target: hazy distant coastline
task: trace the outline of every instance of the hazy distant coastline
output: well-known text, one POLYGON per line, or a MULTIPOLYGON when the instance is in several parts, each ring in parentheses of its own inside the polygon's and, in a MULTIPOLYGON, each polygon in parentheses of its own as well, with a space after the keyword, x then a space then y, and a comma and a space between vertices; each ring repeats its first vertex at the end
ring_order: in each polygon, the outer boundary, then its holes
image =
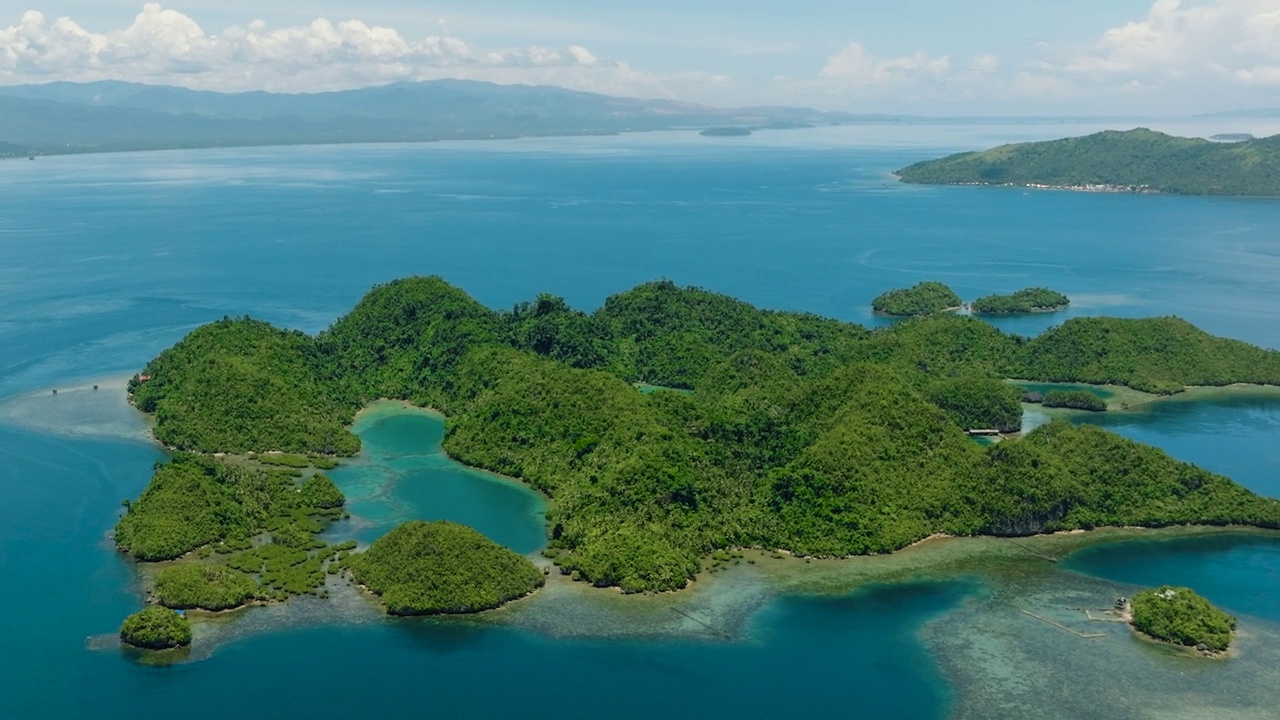
MULTIPOLYGON (((263 92, 223 93, 111 81, 0 86, 0 158, 104 152, 234 147, 417 142, 574 136, 604 136, 635 132, 683 130, 719 135, 715 129, 783 130, 848 125, 908 126, 1012 124, 1043 126, 1062 124, 1061 117, 937 117, 885 114, 859 114, 790 107, 721 108, 669 100, 616 97, 547 86, 501 85, 474 81, 440 80, 321 93, 285 94, 263 92)), ((1134 123, 1133 118, 1079 117, 1071 120, 1115 126, 1134 123)))

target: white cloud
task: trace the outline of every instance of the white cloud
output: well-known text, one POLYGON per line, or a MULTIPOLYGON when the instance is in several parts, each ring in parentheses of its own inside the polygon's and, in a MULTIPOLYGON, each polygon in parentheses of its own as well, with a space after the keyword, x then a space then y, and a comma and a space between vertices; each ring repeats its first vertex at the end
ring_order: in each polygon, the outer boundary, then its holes
POLYGON ((665 54, 653 62, 668 69, 660 76, 593 52, 582 41, 641 43, 621 28, 603 29, 575 22, 510 15, 486 19, 506 28, 522 29, 518 36, 556 37, 555 46, 479 47, 449 33, 446 27, 479 27, 477 16, 455 15, 436 20, 438 11, 410 10, 384 17, 383 22, 422 28, 423 38, 356 19, 317 19, 304 25, 272 26, 248 19, 214 33, 190 16, 150 3, 125 28, 95 33, 71 20, 28 11, 11 27, 0 26, 0 83, 117 79, 219 90, 315 91, 450 77, 508 83, 546 84, 619 95, 674 98, 725 105, 758 104, 802 104, 859 111, 1004 113, 1191 111, 1280 104, 1280 0, 1153 0, 1141 17, 1109 29, 1099 27, 1093 42, 1071 45, 1043 42, 1030 46, 949 47, 873 52, 859 42, 811 54, 813 45, 764 35, 749 42, 700 39, 686 44, 704 52, 713 47, 725 57, 752 57, 715 70, 679 69, 677 44, 668 39, 644 38, 665 54))
POLYGON ((1262 84, 1276 81, 1280 73, 1280 0, 1220 0, 1195 4, 1174 0, 1156 0, 1144 18, 1106 31, 1095 43, 1082 47, 1068 49, 1066 53, 1045 63, 1045 67, 1098 83, 1136 84, 1153 86, 1174 82, 1262 84))
POLYGON ((845 86, 883 86, 897 84, 913 84, 922 81, 933 81, 945 79, 950 74, 951 64, 949 57, 933 58, 921 50, 911 55, 888 58, 879 58, 869 53, 861 44, 853 43, 830 57, 820 73, 822 77, 832 79, 845 86))
POLYGON ((17 25, 0 29, 0 83, 111 79, 178 84, 199 89, 309 91, 347 88, 398 80, 424 80, 447 76, 507 82, 549 83, 600 91, 664 96, 669 94, 657 79, 629 68, 626 64, 598 57, 583 46, 573 45, 560 49, 537 46, 502 50, 473 48, 460 39, 442 33, 417 40, 404 37, 395 29, 368 25, 358 20, 331 21, 322 17, 306 25, 271 29, 259 20, 214 34, 206 33, 195 20, 179 12, 150 2, 126 29, 108 33, 91 33, 67 17, 51 21, 37 11, 26 12, 17 25))
POLYGON ((1155 0, 1142 18, 1100 32, 1095 41, 1075 46, 1038 43, 1029 58, 1007 64, 991 54, 980 54, 965 64, 921 50, 909 55, 878 57, 856 42, 831 55, 808 90, 809 96, 830 98, 830 104, 895 104, 903 108, 979 107, 983 112, 1000 106, 1017 112, 1090 111, 1118 112, 1153 111, 1202 111, 1227 107, 1275 104, 1280 90, 1280 0, 1155 0))

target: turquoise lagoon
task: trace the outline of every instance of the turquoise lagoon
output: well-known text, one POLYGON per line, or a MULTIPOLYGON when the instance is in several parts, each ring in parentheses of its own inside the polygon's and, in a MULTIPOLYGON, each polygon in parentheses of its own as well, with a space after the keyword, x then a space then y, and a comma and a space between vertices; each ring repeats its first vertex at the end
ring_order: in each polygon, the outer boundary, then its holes
MULTIPOLYGON (((1264 535, 1126 539, 1080 550, 1058 566, 1009 548, 971 556, 947 543, 872 562, 899 563, 879 584, 860 586, 857 562, 805 579, 808 568, 742 564, 675 596, 629 598, 555 580, 540 594, 484 619, 406 622, 384 620, 348 587, 334 586, 331 598, 249 610, 232 622, 200 625, 191 663, 149 667, 103 641, 139 603, 133 567, 114 552, 107 537, 123 498, 137 496, 161 453, 145 439, 143 422, 123 402, 122 378, 201 322, 244 313, 313 332, 323 328, 373 284, 411 273, 442 275, 493 307, 506 306, 548 290, 585 309, 636 283, 662 277, 735 295, 764 306, 813 311, 871 325, 869 299, 887 287, 940 278, 967 298, 1032 285, 1060 288, 1075 301, 1067 313, 995 320, 1006 329, 1032 334, 1074 315, 1180 315, 1216 333, 1280 348, 1280 202, 897 186, 888 172, 921 158, 1017 136, 1024 128, 976 138, 974 129, 929 128, 930 136, 877 144, 862 128, 758 135, 730 144, 683 134, 465 144, 225 150, 63 157, 0 165, 0 537, 2 691, 5 717, 134 717, 153 708, 176 708, 195 718, 250 712, 280 716, 349 717, 357 713, 641 717, 731 713, 744 717, 863 715, 877 717, 1269 717, 1280 698, 1280 539, 1264 535), (1088 622, 1081 611, 1158 581, 1190 584, 1242 618, 1239 656, 1223 663, 1199 663, 1133 639, 1122 626, 1088 622), (1023 609, 1101 638, 1081 638, 1023 614, 1023 609)), ((445 517, 474 525, 501 543, 537 556, 545 501, 518 484, 462 468, 439 452, 440 419, 381 406, 359 419, 367 452, 333 474, 351 499, 352 517, 330 533, 367 542, 404 519, 445 517)), ((1280 402, 1264 397, 1159 403, 1142 412, 1085 418, 1280 496, 1280 402)))

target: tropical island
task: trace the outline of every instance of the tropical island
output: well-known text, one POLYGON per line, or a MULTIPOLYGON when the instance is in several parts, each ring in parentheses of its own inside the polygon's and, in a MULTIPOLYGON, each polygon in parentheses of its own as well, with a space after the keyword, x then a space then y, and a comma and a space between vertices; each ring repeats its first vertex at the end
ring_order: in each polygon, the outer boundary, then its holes
POLYGON ((1023 289, 1008 295, 994 294, 982 297, 971 303, 971 311, 978 315, 997 314, 1023 314, 1060 311, 1069 306, 1070 300, 1065 294, 1042 287, 1023 289))
POLYGON ((707 137, 740 137, 749 136, 754 133, 751 129, 743 127, 710 127, 701 131, 700 135, 707 137))
POLYGON ((889 290, 875 298, 872 303, 873 310, 878 313, 906 317, 928 315, 961 308, 963 304, 962 300, 951 288, 940 282, 926 281, 909 288, 889 290))
POLYGON ((1191 647, 1209 656, 1219 655, 1228 649, 1236 626, 1236 619, 1212 605, 1189 588, 1165 586, 1144 591, 1131 600, 1131 623, 1135 630, 1157 640, 1180 646, 1191 647))
POLYGON ((1280 196, 1280 136, 1226 143, 1197 138, 1180 138, 1143 128, 1126 131, 1106 131, 1082 137, 1005 145, 979 152, 968 152, 914 164, 896 172, 903 182, 921 184, 972 185, 994 185, 1104 192, 1154 192, 1189 195, 1280 196))
POLYGON ((150 650, 164 650, 187 646, 191 643, 192 633, 187 619, 174 610, 155 605, 151 605, 125 619, 119 633, 122 642, 136 648, 150 650))
POLYGON ((413 521, 397 527, 373 543, 366 552, 352 556, 346 563, 355 579, 381 599, 388 613, 395 615, 419 615, 473 613, 495 608, 533 592, 545 583, 544 574, 528 559, 495 543, 471 528, 453 523, 413 521))
MULTIPOLYGON (((721 549, 756 547, 818 558, 887 553, 934 535, 1023 535, 1108 526, 1240 525, 1280 528, 1280 502, 1259 496, 1227 479, 1097 427, 1054 421, 1020 438, 985 447, 968 438, 965 430, 1019 427, 1021 394, 1003 380, 1116 384, 1168 395, 1191 385, 1280 384, 1280 353, 1208 335, 1180 319, 1075 318, 1033 339, 1009 335, 975 318, 945 314, 914 318, 877 330, 810 314, 763 310, 729 297, 668 282, 649 283, 612 297, 590 314, 547 294, 503 312, 491 310, 438 277, 412 277, 377 287, 315 338, 245 318, 226 318, 199 328, 154 360, 129 383, 135 403, 155 416, 154 437, 179 452, 122 520, 116 539, 126 551, 170 557, 195 550, 267 583, 270 596, 311 588, 316 577, 349 568, 392 608, 438 610, 486 603, 388 601, 402 579, 378 570, 380 551, 355 560, 321 544, 308 529, 319 509, 298 492, 282 493, 285 470, 234 464, 209 453, 282 451, 335 457, 356 452, 360 443, 344 426, 358 409, 379 398, 401 399, 448 415, 444 450, 462 463, 518 479, 551 498, 547 539, 560 571, 584 582, 635 592, 679 590, 697 575, 701 559, 721 549), (635 383, 677 390, 641 393, 635 383), (191 529, 174 523, 193 512, 191 529), (224 389, 220 398, 206 398, 209 387, 224 389)), ((430 543, 397 539, 386 547, 385 558, 417 557, 430 543)), ((527 567, 515 562, 499 573, 528 576, 527 567)), ((487 550, 479 565, 504 568, 487 550)), ((525 581, 499 593, 512 596, 529 586, 525 581)), ((221 591, 234 584, 215 573, 221 591)))

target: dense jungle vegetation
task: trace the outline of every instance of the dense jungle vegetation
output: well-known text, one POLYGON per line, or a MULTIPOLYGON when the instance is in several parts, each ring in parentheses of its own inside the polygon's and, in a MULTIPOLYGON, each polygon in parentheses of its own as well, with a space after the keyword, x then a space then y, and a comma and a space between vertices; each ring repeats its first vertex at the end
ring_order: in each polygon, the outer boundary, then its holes
MULTIPOLYGON (((196 331, 142 371, 153 379, 135 388, 164 387, 171 437, 199 438, 199 447, 322 448, 361 405, 383 396, 436 407, 450 416, 444 448, 464 463, 520 478, 551 497, 550 543, 562 570, 586 581, 636 591, 679 589, 693 576, 703 555, 722 547, 759 546, 824 557, 893 551, 933 533, 1014 535, 1104 525, 1245 524, 1280 528, 1280 503, 1104 430, 1053 423, 1020 439, 985 448, 965 437, 966 428, 1018 429, 1020 392, 1001 379, 1113 383, 1171 393, 1189 384, 1280 383, 1280 353, 1210 336, 1179 320, 1074 319, 1032 340, 1003 333, 981 320, 947 314, 910 319, 879 331, 802 313, 765 311, 721 295, 658 281, 609 298, 599 310, 585 314, 548 295, 504 312, 491 311, 439 278, 406 278, 375 288, 348 314, 314 339, 271 329, 249 319, 229 320, 196 331), (226 366, 269 370, 284 346, 289 372, 311 373, 290 396, 311 420, 302 434, 295 419, 261 420, 241 438, 220 424, 226 412, 258 408, 283 389, 268 383, 233 386, 252 396, 205 405, 184 395, 204 387, 202 372, 226 366), (196 360, 195 344, 225 360, 216 367, 196 360), (640 382, 688 391, 637 392, 640 382), (251 344, 239 340, 251 333, 274 340, 251 344), (231 346, 203 348, 223 336, 231 346)), ((121 547, 162 557, 247 532, 243 512, 228 504, 225 485, 203 468, 178 468, 160 475, 138 504, 190 504, 191 524, 156 532, 152 542, 138 542, 140 520, 122 520, 121 547)))
POLYGON ((190 453, 177 453, 171 462, 157 464, 149 486, 137 500, 129 503, 114 532, 117 547, 143 562, 182 559, 156 573, 155 595, 162 606, 180 609, 227 610, 255 601, 283 600, 294 594, 322 594, 327 568, 336 568, 356 544, 329 545, 315 537, 328 521, 342 516, 345 499, 329 477, 316 474, 301 480, 294 475, 301 471, 259 467, 190 453))
POLYGON ((509 601, 528 595, 546 582, 543 573, 528 559, 491 541, 473 529, 455 523, 414 521, 399 526, 377 540, 364 552, 352 555, 345 562, 355 579, 381 598, 389 614, 406 615, 469 613, 495 608, 509 601))
POLYGON ((942 283, 929 281, 920 283, 910 288, 906 288, 890 290, 875 298, 872 303, 872 307, 875 312, 899 316, 915 316, 928 315, 963 306, 961 298, 950 288, 942 283))
POLYGON ((171 609, 152 605, 128 617, 122 624, 119 634, 122 642, 135 647, 154 650, 161 650, 190 645, 192 635, 187 619, 171 609))
POLYGON ((1064 309, 1070 305, 1070 299, 1061 293, 1045 288, 1038 287, 1023 289, 1008 295, 995 294, 982 297, 971 303, 971 311, 976 314, 1013 314, 1039 312, 1064 309))
POLYGON ((1082 137, 1006 145, 980 152, 968 152, 914 164, 897 172, 903 182, 927 184, 974 184, 1070 187, 1098 185, 1192 195, 1280 196, 1280 135, 1234 143, 1221 143, 1202 139, 1175 137, 1142 128, 1126 131, 1106 131, 1082 137))
POLYGON ((1042 404, 1046 407, 1075 409, 1096 412, 1102 412, 1108 410, 1106 401, 1097 395, 1085 390, 1055 390, 1043 395, 1042 404))
POLYGON ((1225 651, 1229 646, 1233 631, 1236 627, 1236 619, 1211 605, 1208 601, 1188 588, 1164 586, 1140 592, 1132 601, 1132 625, 1137 629, 1154 638, 1175 644, 1193 647, 1203 647, 1216 652, 1225 651))

